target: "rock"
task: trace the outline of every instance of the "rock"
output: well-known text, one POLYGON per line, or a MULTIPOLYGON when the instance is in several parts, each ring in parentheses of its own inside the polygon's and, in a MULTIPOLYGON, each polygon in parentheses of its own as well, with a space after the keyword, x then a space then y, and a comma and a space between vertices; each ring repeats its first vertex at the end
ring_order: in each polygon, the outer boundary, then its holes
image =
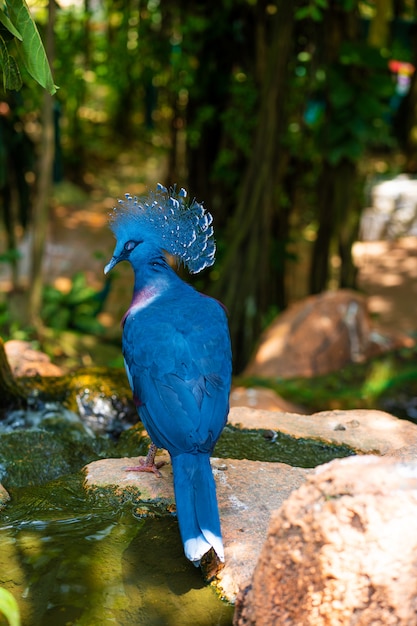
POLYGON ((406 420, 402 420, 382 411, 361 409, 350 410, 325 411, 309 415, 256 410, 241 407, 231 409, 229 416, 229 421, 232 425, 248 429, 264 429, 281 432, 297 438, 316 439, 332 444, 341 444, 349 446, 359 453, 364 454, 374 453, 384 455, 406 447, 417 445, 417 425, 406 420))
POLYGON ((251 583, 241 590, 236 603, 233 626, 298 626, 302 624, 350 626, 367 626, 371 624, 410 626, 417 622, 417 563, 415 557, 417 546, 417 463, 402 463, 394 459, 365 456, 336 460, 317 469, 298 490, 293 492, 271 519, 268 535, 255 570, 251 583))
POLYGON ((232 389, 230 396, 230 407, 240 407, 244 406, 249 408, 256 409, 294 413, 304 413, 308 412, 302 407, 284 399, 277 394, 271 389, 259 387, 253 387, 249 388, 243 387, 237 387, 232 389))
MULTIPOLYGON (((230 459, 212 459, 213 472, 215 476, 225 550, 225 567, 219 574, 215 584, 223 596, 233 603, 240 586, 251 576, 266 536, 271 513, 282 504, 291 492, 303 483, 310 470, 294 468, 284 464, 230 459)), ((93 462, 85 467, 85 488, 96 492, 102 490, 104 496, 108 490, 124 500, 127 494, 139 514, 143 514, 156 512, 171 513, 175 509, 171 468, 168 455, 164 453, 158 455, 158 460, 166 460, 167 464, 161 468, 161 479, 152 474, 126 471, 126 467, 138 464, 138 458, 105 459, 93 462)))
POLYGON ((312 470, 292 467, 284 464, 230 459, 216 459, 213 463, 225 550, 225 568, 219 573, 215 584, 223 597, 231 602, 235 601, 238 590, 250 576, 253 571, 266 537, 270 517, 274 509, 282 504, 292 491, 301 485, 312 470))
POLYGON ((13 373, 16 377, 31 376, 59 376, 63 375, 62 369, 50 362, 49 356, 42 352, 34 349, 29 342, 18 340, 9 340, 4 345, 8 360, 13 373))
POLYGON ((405 174, 401 174, 392 179, 374 182, 371 189, 371 196, 372 206, 366 208, 362 213, 360 225, 360 237, 362 241, 371 241, 387 239, 391 240, 408 235, 417 235, 417 180, 405 174))
POLYGON ((274 378, 312 377, 339 370, 350 362, 361 362, 384 351, 398 347, 414 345, 413 340, 405 335, 392 337, 375 332, 372 328, 365 298, 356 292, 349 290, 339 290, 308 297, 292 305, 277 318, 262 335, 259 346, 243 375, 274 378))
MULTIPOLYGON (((271 512, 280 507, 287 497, 303 483, 312 470, 276 463, 229 459, 212 459, 213 472, 215 476, 225 549, 226 563, 214 584, 225 598, 233 602, 239 589, 245 584, 252 574, 266 537, 271 512)), ((407 450, 413 452, 417 447, 417 425, 394 417, 384 412, 368 410, 328 411, 308 416, 299 414, 257 410, 242 407, 230 409, 229 423, 242 428, 278 431, 294 437, 350 446, 361 454, 401 454, 401 458, 408 458, 407 450)), ((163 452, 158 455, 158 460, 168 461, 161 469, 161 479, 146 473, 126 472, 125 468, 139 463, 137 458, 102 459, 89 464, 84 468, 86 489, 109 491, 123 499, 128 497, 139 514, 170 513, 175 509, 171 469, 167 453, 163 452)))
POLYGON ((139 458, 111 458, 94 461, 83 468, 85 476, 84 486, 88 490, 98 491, 109 489, 122 498, 124 498, 127 491, 131 496, 133 504, 138 507, 143 507, 144 503, 154 502, 154 508, 158 508, 162 512, 171 511, 174 501, 171 466, 169 456, 165 451, 158 451, 157 460, 167 462, 160 470, 161 477, 145 472, 126 471, 126 468, 139 465, 139 458))
POLYGON ((398 461, 413 462, 417 460, 417 443, 413 442, 408 445, 392 451, 385 456, 394 458, 398 461))

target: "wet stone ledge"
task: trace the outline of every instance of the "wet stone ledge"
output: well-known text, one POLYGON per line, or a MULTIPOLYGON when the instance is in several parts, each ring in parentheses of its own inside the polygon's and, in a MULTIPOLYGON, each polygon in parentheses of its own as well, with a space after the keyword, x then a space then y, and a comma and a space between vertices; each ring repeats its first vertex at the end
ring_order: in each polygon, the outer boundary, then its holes
MULTIPOLYGON (((217 491, 225 550, 225 566, 214 582, 221 595, 231 602, 235 601, 238 591, 245 585, 252 575, 267 535, 272 512, 280 508, 284 501, 304 483, 313 470, 278 462, 254 461, 225 458, 212 458, 212 465, 217 491)), ((229 420, 236 427, 266 429, 283 432, 297 438, 320 440, 335 444, 350 445, 358 454, 393 455, 407 459, 407 449, 412 455, 417 445, 417 426, 379 411, 330 411, 309 416, 238 408, 231 410, 229 420)), ((127 471, 128 467, 138 465, 138 458, 105 459, 91 463, 85 469, 85 487, 105 495, 108 489, 122 499, 130 498, 138 515, 158 514, 171 514, 175 509, 171 468, 168 455, 162 451, 157 459, 167 461, 161 469, 161 479, 152 474, 127 471)))

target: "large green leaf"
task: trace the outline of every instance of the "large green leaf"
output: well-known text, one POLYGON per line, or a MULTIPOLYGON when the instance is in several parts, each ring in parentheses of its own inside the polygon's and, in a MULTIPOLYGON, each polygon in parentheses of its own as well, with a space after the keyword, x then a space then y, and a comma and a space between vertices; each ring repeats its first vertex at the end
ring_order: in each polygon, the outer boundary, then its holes
POLYGON ((7 30, 14 36, 21 41, 23 40, 22 36, 18 30, 13 24, 9 18, 6 14, 3 9, 0 8, 0 21, 7 30))
POLYGON ((18 606, 16 601, 13 595, 7 590, 3 588, 0 588, 0 614, 4 614, 6 617, 10 626, 20 626, 20 619, 18 606))
POLYGON ((3 38, 0 36, 0 66, 3 76, 3 84, 4 90, 19 90, 22 85, 22 80, 18 65, 15 59, 9 54, 7 46, 3 38))
POLYGON ((10 18, 14 25, 22 36, 22 41, 16 40, 16 44, 18 48, 23 62, 30 75, 43 87, 51 94, 54 94, 56 91, 45 50, 35 23, 32 18, 25 0, 6 0, 6 5, 10 18))

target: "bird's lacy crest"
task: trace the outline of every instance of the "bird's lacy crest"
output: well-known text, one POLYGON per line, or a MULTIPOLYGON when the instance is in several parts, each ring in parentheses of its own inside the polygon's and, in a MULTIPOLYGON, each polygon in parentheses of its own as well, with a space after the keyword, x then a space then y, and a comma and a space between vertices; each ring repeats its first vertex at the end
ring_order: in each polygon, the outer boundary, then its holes
POLYGON ((130 238, 138 237, 151 240, 159 249, 167 251, 185 265, 191 273, 197 273, 214 263, 216 250, 212 220, 212 215, 196 200, 186 203, 187 192, 182 188, 177 192, 175 187, 168 189, 158 184, 155 190, 139 197, 133 197, 127 194, 112 211, 110 225, 117 238, 121 238, 125 231, 130 233, 130 238))

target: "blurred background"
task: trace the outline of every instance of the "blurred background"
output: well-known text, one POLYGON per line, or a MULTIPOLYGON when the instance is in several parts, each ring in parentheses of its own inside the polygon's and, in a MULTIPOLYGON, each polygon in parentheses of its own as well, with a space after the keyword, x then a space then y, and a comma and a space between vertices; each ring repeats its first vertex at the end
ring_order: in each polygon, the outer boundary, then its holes
MULTIPOLYGON (((243 371, 264 329, 287 305, 309 295, 342 288, 360 289, 358 269, 365 253, 360 244, 384 242, 382 247, 369 249, 367 259, 386 259, 392 243, 406 237, 406 252, 397 261, 407 265, 417 237, 417 36, 417 3, 413 0, 221 0, 217 2, 181 0, 92 0, 28 3, 43 42, 58 92, 51 95, 19 65, 23 83, 10 88, 7 59, 2 46, 4 87, 0 92, 0 332, 2 339, 25 339, 50 353, 53 360, 64 365, 120 365, 120 320, 131 299, 131 268, 122 266, 107 280, 102 271, 113 250, 113 237, 107 226, 108 213, 124 193, 139 194, 158 183, 184 187, 213 214, 218 253, 215 267, 192 279, 196 287, 221 300, 228 308, 236 372, 243 371)), ((403 300, 412 310, 417 280, 414 255, 403 300)), ((11 55, 16 39, 2 22, 0 31, 11 55)))

